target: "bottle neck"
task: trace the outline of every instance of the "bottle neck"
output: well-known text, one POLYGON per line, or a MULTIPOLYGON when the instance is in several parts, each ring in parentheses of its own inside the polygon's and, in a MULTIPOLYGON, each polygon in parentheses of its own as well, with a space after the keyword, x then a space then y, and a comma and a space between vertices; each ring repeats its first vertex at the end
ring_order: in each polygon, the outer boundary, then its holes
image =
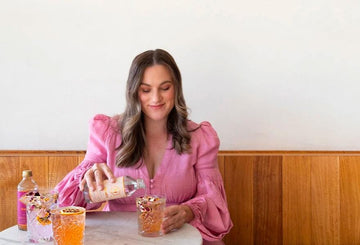
POLYGON ((143 180, 144 179, 138 179, 136 180, 137 184, 137 189, 145 189, 145 184, 143 180))

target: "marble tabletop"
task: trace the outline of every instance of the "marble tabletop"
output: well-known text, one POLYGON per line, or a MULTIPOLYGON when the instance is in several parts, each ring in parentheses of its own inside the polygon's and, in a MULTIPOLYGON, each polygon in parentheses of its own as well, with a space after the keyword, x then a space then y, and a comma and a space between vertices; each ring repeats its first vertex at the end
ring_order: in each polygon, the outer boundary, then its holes
MULTIPOLYGON (((202 244, 202 238, 198 230, 187 223, 181 228, 177 230, 159 237, 143 237, 137 233, 137 221, 136 212, 92 212, 86 214, 85 240, 84 245, 99 245, 97 244, 105 245, 109 244, 126 245, 136 245, 165 244, 178 245, 176 244, 197 245, 202 244)), ((0 245, 11 244, 33 244, 27 241, 26 232, 18 230, 17 226, 13 226, 1 232, 0 233, 0 245)), ((53 244, 53 242, 47 242, 41 244, 53 244)))

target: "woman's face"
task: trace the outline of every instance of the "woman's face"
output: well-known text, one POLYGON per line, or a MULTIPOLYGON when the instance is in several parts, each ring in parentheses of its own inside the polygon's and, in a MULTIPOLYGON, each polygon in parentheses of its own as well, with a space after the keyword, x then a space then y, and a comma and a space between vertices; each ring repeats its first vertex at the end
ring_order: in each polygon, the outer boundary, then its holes
POLYGON ((163 65, 153 65, 153 66, 146 68, 143 75, 143 79, 140 85, 138 92, 139 99, 141 103, 141 107, 145 117, 145 120, 149 120, 162 122, 166 122, 169 114, 174 106, 175 93, 174 89, 173 80, 170 71, 163 65))

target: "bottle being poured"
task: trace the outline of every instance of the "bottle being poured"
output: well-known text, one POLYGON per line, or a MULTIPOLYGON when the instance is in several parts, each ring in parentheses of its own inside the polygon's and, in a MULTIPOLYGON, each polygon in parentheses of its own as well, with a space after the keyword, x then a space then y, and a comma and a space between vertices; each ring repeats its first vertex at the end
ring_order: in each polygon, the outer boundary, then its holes
POLYGON ((84 190, 84 197, 86 202, 91 203, 103 202, 109 200, 131 196, 136 190, 141 189, 145 189, 145 185, 143 179, 135 179, 129 176, 122 176, 117 178, 115 183, 113 183, 108 180, 104 180, 104 190, 95 190, 91 191, 85 183, 84 190))

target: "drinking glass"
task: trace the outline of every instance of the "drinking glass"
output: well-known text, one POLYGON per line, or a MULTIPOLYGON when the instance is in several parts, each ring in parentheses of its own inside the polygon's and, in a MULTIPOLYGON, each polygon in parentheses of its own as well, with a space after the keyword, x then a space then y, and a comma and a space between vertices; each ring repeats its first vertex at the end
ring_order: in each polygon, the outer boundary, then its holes
POLYGON ((143 236, 154 237, 162 235, 161 227, 164 215, 164 211, 166 204, 166 199, 164 196, 146 195, 145 196, 136 198, 136 202, 138 218, 138 230, 139 234, 143 236))
POLYGON ((27 236, 29 241, 35 243, 41 242, 52 241, 53 237, 52 227, 51 222, 51 215, 50 213, 52 209, 57 207, 57 200, 58 194, 54 192, 35 192, 31 194, 23 196, 23 200, 26 204, 27 226, 27 236))
POLYGON ((85 222, 85 216, 86 212, 85 208, 74 206, 68 206, 52 210, 51 214, 52 218, 52 224, 54 236, 54 240, 55 244, 60 245, 83 245, 84 240, 85 222))

